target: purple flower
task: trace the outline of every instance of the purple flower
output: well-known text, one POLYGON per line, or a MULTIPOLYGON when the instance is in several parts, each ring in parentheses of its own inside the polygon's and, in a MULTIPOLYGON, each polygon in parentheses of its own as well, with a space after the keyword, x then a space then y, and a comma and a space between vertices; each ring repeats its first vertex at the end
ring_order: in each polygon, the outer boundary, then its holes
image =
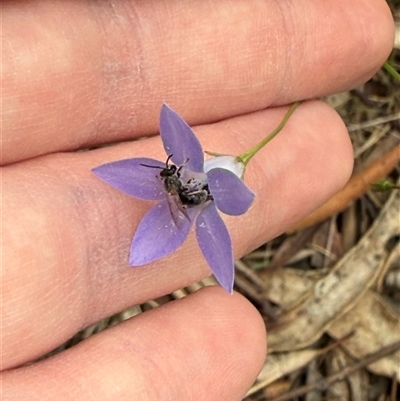
POLYGON ((101 165, 93 169, 94 174, 106 183, 127 194, 143 200, 155 200, 159 202, 146 213, 138 227, 131 245, 129 264, 133 266, 140 266, 157 260, 171 253, 182 245, 188 235, 193 222, 195 222, 196 236, 200 249, 218 281, 228 292, 232 292, 234 277, 234 263, 231 239, 226 227, 217 210, 229 215, 240 215, 246 212, 252 203, 255 195, 236 174, 217 165, 214 158, 210 169, 205 169, 203 151, 201 145, 191 129, 177 113, 164 104, 161 109, 160 122, 160 133, 167 156, 164 162, 142 157, 122 160, 101 165))

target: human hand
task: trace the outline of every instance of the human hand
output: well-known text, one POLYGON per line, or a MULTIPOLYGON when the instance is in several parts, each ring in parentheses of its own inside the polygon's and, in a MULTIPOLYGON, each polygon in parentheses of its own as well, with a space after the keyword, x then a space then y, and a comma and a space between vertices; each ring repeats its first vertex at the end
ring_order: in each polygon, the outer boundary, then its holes
MULTIPOLYGON (((91 172, 91 168, 112 160, 140 156, 166 158, 159 137, 84 152, 61 153, 100 144, 137 138, 157 132, 160 104, 167 102, 193 126, 205 150, 239 155, 268 134, 280 121, 287 108, 269 108, 348 89, 368 79, 384 61, 392 47, 393 24, 384 0, 278 2, 242 0, 167 2, 158 1, 82 2, 35 1, 27 2, 3 2, 3 78, 2 155, 3 159, 2 312, 2 389, 4 399, 13 400, 224 400, 240 399, 252 383, 265 358, 265 336, 263 322, 249 303, 238 294, 231 296, 218 288, 210 288, 131 319, 51 358, 22 367, 60 345, 79 330, 126 307, 152 299, 203 278, 210 273, 192 234, 180 249, 167 258, 140 268, 127 266, 130 241, 149 204, 123 195, 101 182, 91 172)), ((254 205, 246 215, 238 218, 225 217, 237 258, 275 236, 323 202, 346 182, 352 170, 352 151, 344 125, 334 111, 318 100, 302 103, 286 125, 285 130, 253 159, 246 171, 246 183, 257 195, 254 205)))

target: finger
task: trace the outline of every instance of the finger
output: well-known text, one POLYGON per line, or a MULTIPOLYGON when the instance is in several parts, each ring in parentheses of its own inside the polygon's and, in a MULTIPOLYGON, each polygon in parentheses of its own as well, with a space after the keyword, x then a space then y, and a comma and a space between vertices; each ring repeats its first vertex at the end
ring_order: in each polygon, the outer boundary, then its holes
POLYGON ((119 1, 111 6, 106 2, 52 2, 41 0, 33 2, 8 2, 3 5, 3 44, 2 61, 3 91, 2 150, 3 164, 50 152, 72 149, 106 141, 116 141, 156 132, 161 103, 165 101, 175 108, 192 125, 214 121, 268 107, 348 89, 368 79, 383 63, 392 48, 394 31, 392 17, 384 0, 365 0, 325 2, 305 0, 289 3, 247 0, 200 1, 119 1))
MULTIPOLYGON (((3 168, 3 208, 9 212, 3 218, 3 325, 3 363, 7 366, 14 366, 39 356, 65 341, 81 328, 132 305, 157 297, 194 282, 210 274, 192 232, 182 247, 168 257, 142 267, 128 267, 130 243, 136 228, 145 213, 154 203, 134 199, 106 185, 91 173, 91 168, 103 163, 128 157, 145 156, 161 160, 166 158, 159 137, 81 153, 52 155, 3 168)), ((245 182, 256 194, 255 202, 248 213, 239 217, 223 216, 233 240, 236 258, 275 236, 311 211, 344 185, 352 169, 352 151, 345 127, 336 113, 323 103, 311 102, 300 106, 279 135, 251 161, 246 171, 245 182)), ((195 129, 204 148, 222 153, 239 154, 257 142, 278 125, 287 109, 271 109, 195 129)))
POLYGON ((265 327, 260 316, 247 300, 237 294, 231 295, 215 287, 202 290, 190 296, 138 316, 118 326, 101 333, 54 357, 26 367, 4 373, 2 393, 6 400, 73 400, 141 400, 145 401, 170 400, 241 400, 254 381, 265 359, 266 345, 265 327))

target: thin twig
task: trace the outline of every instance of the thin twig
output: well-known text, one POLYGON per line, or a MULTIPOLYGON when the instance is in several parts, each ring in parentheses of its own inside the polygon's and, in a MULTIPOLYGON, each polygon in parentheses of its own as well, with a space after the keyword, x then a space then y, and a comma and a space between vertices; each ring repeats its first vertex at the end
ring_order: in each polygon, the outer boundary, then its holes
POLYGON ((329 228, 326 246, 326 251, 330 253, 328 254, 324 254, 324 260, 323 267, 327 268, 331 263, 331 262, 336 260, 337 259, 336 255, 332 255, 332 249, 334 238, 336 226, 337 214, 334 214, 330 220, 329 224, 329 228))
POLYGON ((398 120, 400 119, 400 112, 391 115, 370 120, 360 123, 353 124, 349 124, 347 127, 348 132, 350 132, 367 128, 386 123, 398 120))
POLYGON ((237 270, 238 271, 242 273, 249 281, 258 287, 258 290, 263 291, 265 290, 265 284, 253 270, 249 267, 248 267, 246 263, 241 260, 237 260, 236 262, 235 260, 235 266, 237 270))

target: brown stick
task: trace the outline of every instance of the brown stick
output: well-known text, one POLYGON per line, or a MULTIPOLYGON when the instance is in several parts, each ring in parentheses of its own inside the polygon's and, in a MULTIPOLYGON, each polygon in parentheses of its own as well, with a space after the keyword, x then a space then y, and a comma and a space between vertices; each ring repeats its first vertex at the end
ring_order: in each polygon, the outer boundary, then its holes
POLYGON ((349 181, 343 189, 332 197, 324 204, 305 218, 301 220, 286 231, 289 233, 311 226, 326 219, 334 214, 345 210, 353 201, 361 196, 369 189, 371 184, 388 175, 400 161, 400 144, 392 149, 363 170, 351 177, 349 181))

